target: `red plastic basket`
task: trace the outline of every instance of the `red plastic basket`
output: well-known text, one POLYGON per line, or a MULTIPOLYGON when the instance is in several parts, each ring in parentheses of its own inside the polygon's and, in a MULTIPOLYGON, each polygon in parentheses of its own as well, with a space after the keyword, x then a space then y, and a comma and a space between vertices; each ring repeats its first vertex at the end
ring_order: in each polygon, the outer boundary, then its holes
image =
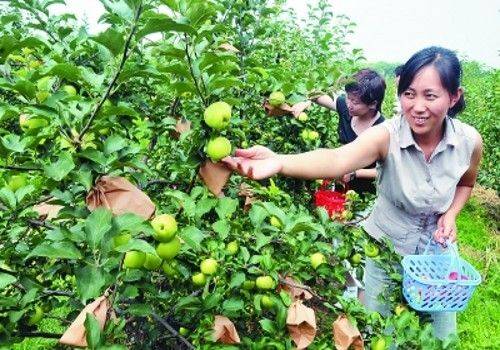
POLYGON ((328 185, 330 184, 330 181, 324 180, 319 190, 314 193, 315 207, 324 207, 327 211, 330 216, 332 216, 336 213, 341 213, 345 208, 346 197, 345 196, 345 191, 348 190, 344 187, 342 191, 328 189, 328 185))

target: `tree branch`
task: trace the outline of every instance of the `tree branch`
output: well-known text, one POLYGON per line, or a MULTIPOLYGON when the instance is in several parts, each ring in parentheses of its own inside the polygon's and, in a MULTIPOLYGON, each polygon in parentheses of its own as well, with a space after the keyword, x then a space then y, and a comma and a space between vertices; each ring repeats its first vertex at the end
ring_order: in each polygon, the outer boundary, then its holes
POLYGON ((0 165, 0 169, 12 170, 21 171, 42 171, 42 169, 37 167, 32 167, 14 166, 4 165, 0 165))
POLYGON ((194 73, 194 70, 192 66, 192 61, 191 57, 189 53, 188 38, 187 34, 184 35, 186 44, 185 46, 185 52, 188 60, 188 64, 190 72, 194 82, 194 84, 198 94, 202 101, 205 107, 207 106, 207 103, 204 96, 203 95, 198 84, 198 82, 194 73))
POLYGON ((194 350, 195 348, 190 342, 176 331, 171 325, 158 315, 156 313, 152 313, 151 315, 154 319, 165 327, 171 334, 180 339, 180 340, 183 344, 187 346, 188 349, 192 349, 194 350))
POLYGON ((39 337, 43 338, 47 338, 58 339, 62 337, 62 334, 53 333, 47 332, 19 332, 15 334, 15 336, 32 338, 39 337))

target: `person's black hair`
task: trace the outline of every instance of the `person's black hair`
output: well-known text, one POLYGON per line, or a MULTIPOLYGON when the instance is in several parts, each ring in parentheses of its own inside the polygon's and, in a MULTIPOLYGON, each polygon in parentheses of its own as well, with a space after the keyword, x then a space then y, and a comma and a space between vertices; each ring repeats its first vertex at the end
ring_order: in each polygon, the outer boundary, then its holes
POLYGON ((376 101, 376 110, 380 112, 385 93, 386 85, 383 77, 376 72, 370 69, 363 69, 353 75, 353 81, 346 84, 345 89, 346 93, 351 93, 359 97, 362 102, 368 105, 376 101))
POLYGON ((403 68, 403 65, 399 65, 394 69, 394 73, 395 77, 396 77, 400 76, 403 68))
MULTIPOLYGON (((453 51, 440 47, 433 46, 421 50, 414 54, 404 65, 402 69, 398 86, 398 95, 400 95, 409 88, 416 74, 423 68, 432 64, 439 74, 442 85, 451 95, 455 95, 459 89, 462 71, 460 63, 456 55, 453 51)), ((448 116, 453 117, 460 112, 465 109, 465 102, 463 94, 453 107, 448 110, 448 116)))

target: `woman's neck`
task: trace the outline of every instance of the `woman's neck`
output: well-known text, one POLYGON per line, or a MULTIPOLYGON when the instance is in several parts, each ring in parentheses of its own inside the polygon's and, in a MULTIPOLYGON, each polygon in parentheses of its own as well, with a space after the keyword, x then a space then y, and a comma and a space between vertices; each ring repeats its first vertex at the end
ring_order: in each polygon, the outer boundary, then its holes
POLYGON ((368 121, 374 118, 378 113, 378 111, 376 110, 372 110, 362 115, 359 115, 355 116, 358 120, 363 121, 368 121))
POLYGON ((413 135, 416 143, 423 149, 430 149, 434 150, 434 148, 438 145, 441 140, 443 136, 444 130, 444 122, 439 129, 434 130, 430 130, 430 132, 425 134, 419 134, 421 135, 415 134, 413 135))

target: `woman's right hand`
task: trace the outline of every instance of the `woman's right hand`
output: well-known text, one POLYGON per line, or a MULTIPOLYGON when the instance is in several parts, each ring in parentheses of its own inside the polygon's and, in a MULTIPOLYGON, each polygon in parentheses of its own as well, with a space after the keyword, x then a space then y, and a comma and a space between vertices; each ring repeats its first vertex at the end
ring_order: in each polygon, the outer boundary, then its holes
POLYGON ((267 178, 279 173, 282 168, 282 163, 278 155, 266 147, 257 145, 247 149, 237 149, 234 157, 227 157, 221 160, 233 170, 252 179, 258 180, 267 178))
POLYGON ((298 117, 298 115, 311 106, 311 102, 310 100, 306 100, 308 101, 299 102, 295 104, 291 107, 291 113, 292 113, 294 117, 298 117))

